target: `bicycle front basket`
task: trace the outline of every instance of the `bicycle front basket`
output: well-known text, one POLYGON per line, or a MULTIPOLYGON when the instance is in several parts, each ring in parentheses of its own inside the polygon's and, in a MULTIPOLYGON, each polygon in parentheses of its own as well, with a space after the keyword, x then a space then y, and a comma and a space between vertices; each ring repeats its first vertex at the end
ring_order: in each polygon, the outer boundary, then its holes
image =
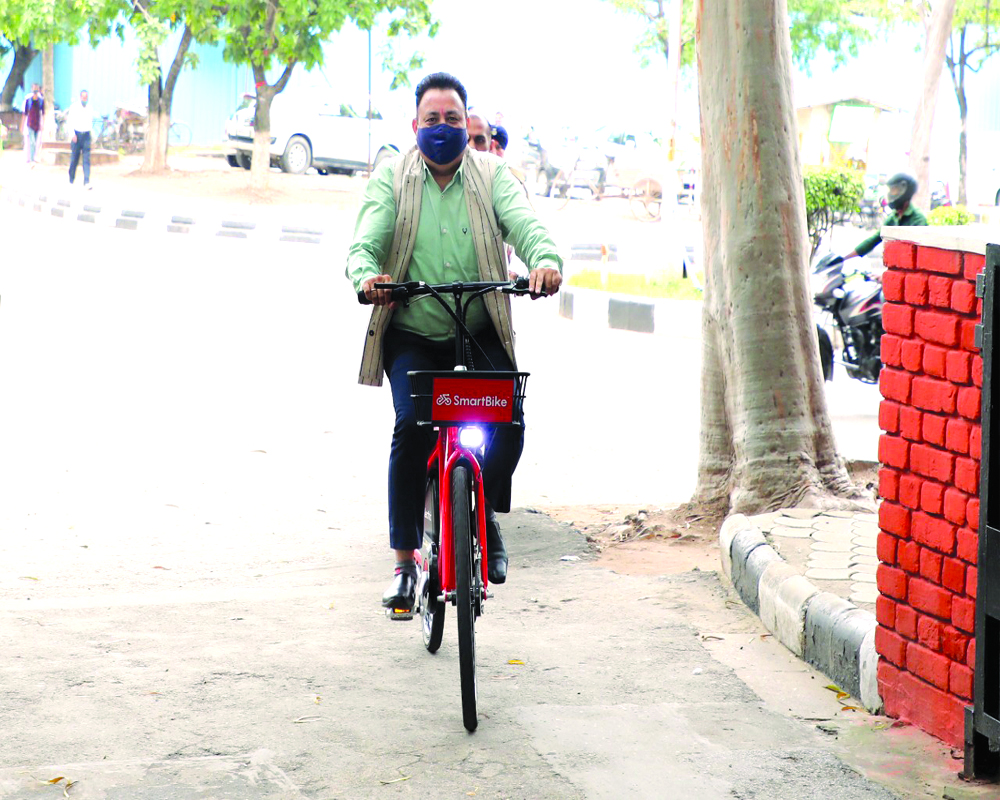
POLYGON ((475 423, 493 425, 522 425, 526 378, 530 373, 507 371, 410 371, 409 375, 411 382, 411 396, 414 401, 418 424, 445 427, 475 423))

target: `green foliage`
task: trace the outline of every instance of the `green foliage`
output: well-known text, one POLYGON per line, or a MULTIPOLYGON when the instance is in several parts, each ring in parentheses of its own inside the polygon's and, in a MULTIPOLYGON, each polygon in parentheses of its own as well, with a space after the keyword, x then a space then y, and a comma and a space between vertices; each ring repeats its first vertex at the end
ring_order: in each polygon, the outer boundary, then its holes
POLYGON ((940 206, 929 213, 927 218, 930 225, 945 226, 965 225, 971 223, 974 219, 972 214, 964 205, 956 205, 954 206, 940 206))
POLYGON ((702 300, 701 283, 686 279, 676 272, 662 272, 647 276, 642 274, 622 273, 605 273, 602 280, 602 272, 598 270, 582 270, 568 277, 568 285, 577 287, 651 298, 665 298, 689 300, 702 300))
MULTIPOLYGON (((669 34, 669 5, 659 0, 607 0, 624 13, 639 16, 645 20, 646 25, 641 38, 634 48, 643 67, 649 65, 651 57, 666 58, 668 52, 669 34)), ((681 61, 682 66, 693 65, 695 58, 695 5, 693 0, 682 0, 681 61)))
POLYGON ((814 254, 823 236, 831 230, 835 223, 848 214, 857 209, 864 193, 864 183, 860 174, 854 171, 837 167, 804 167, 803 174, 808 231, 814 254))
POLYGON ((860 45, 872 41, 890 25, 902 19, 907 12, 903 4, 876 0, 788 0, 788 8, 793 59, 799 67, 808 73, 812 61, 821 49, 832 55, 836 66, 844 64, 848 59, 857 57, 860 45))
MULTIPOLYGON (((251 64, 256 75, 265 73, 276 65, 285 67, 285 72, 272 88, 276 91, 283 89, 292 68, 299 63, 308 69, 323 63, 323 45, 349 21, 364 29, 371 29, 377 17, 384 12, 394 15, 387 29, 391 39, 405 34, 410 37, 423 33, 434 36, 438 26, 431 18, 429 0, 234 0, 228 7, 222 34, 225 58, 235 63, 251 64)), ((408 70, 418 68, 423 62, 419 55, 398 60, 391 51, 383 54, 386 65, 393 75, 393 85, 403 85, 408 70)))
POLYGON ((63 43, 78 44, 81 31, 86 30, 91 44, 95 44, 108 32, 112 22, 121 11, 121 3, 116 0, 0 0, 0 37, 15 45, 29 45, 38 50, 53 44, 63 43))
MULTIPOLYGON (((797 65, 807 71, 817 52, 823 50, 829 52, 838 66, 858 55, 860 45, 874 40, 886 26, 902 18, 905 13, 914 16, 907 5, 883 0, 787 0, 793 57, 797 65)), ((643 18, 647 22, 642 37, 635 47, 643 66, 649 65, 651 55, 666 57, 669 28, 668 5, 660 0, 607 0, 622 12, 643 18)), ((695 57, 695 0, 682 0, 681 65, 686 66, 693 64, 695 57)), ((984 2, 988 0, 959 0, 959 2, 984 2)))

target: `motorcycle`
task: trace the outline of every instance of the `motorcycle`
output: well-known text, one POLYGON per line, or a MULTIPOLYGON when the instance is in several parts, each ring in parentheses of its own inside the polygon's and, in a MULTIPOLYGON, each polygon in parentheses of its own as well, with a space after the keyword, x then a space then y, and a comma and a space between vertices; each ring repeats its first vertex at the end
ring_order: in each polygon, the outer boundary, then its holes
POLYGON ((877 383, 881 369, 880 344, 882 333, 882 308, 884 301, 881 284, 875 276, 863 270, 845 273, 843 258, 833 254, 827 254, 816 261, 812 268, 812 291, 822 322, 816 323, 824 380, 832 380, 835 360, 832 332, 839 340, 841 352, 840 362, 846 369, 848 376, 865 383, 877 383))

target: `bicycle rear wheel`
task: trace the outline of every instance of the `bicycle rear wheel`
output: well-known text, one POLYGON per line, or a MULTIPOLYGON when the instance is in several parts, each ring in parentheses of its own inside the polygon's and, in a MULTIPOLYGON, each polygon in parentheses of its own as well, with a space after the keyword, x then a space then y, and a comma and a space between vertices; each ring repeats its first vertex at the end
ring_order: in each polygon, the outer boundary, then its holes
POLYGON ((477 704, 477 686, 475 652, 475 610, 478 605, 479 579, 474 570, 475 560, 473 537, 475 529, 472 523, 470 485, 468 467, 460 465, 453 470, 451 491, 452 519, 455 556, 456 591, 461 692, 464 727, 472 733, 478 725, 477 704))
POLYGON ((419 600, 422 636, 425 647, 432 654, 437 652, 442 641, 446 604, 437 600, 441 592, 439 576, 438 554, 439 534, 438 480, 436 473, 428 477, 426 495, 423 539, 420 593, 419 600))

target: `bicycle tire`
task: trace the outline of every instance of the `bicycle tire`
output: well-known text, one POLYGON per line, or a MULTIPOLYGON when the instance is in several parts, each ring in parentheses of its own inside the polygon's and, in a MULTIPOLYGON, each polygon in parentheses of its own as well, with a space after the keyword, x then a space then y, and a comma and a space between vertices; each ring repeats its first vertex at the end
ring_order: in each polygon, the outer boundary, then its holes
POLYGON ((420 609, 421 628, 424 645, 431 654, 436 653, 442 643, 446 604, 437 600, 441 591, 440 586, 438 558, 439 528, 440 513, 438 505, 438 494, 437 474, 428 477, 425 499, 425 516, 423 538, 422 563, 423 579, 421 586, 420 609), (430 520, 426 517, 429 512, 430 520))
POLYGON ((170 146, 177 147, 185 147, 191 144, 192 138, 192 132, 189 126, 183 123, 178 122, 174 122, 169 126, 168 133, 168 142, 170 146))
POLYGON ((475 611, 477 604, 478 581, 474 569, 473 532, 470 486, 468 467, 460 464, 452 472, 451 497, 456 585, 456 598, 461 692, 464 727, 470 732, 475 731, 478 724, 477 703, 478 689, 477 685, 475 651, 475 611))

